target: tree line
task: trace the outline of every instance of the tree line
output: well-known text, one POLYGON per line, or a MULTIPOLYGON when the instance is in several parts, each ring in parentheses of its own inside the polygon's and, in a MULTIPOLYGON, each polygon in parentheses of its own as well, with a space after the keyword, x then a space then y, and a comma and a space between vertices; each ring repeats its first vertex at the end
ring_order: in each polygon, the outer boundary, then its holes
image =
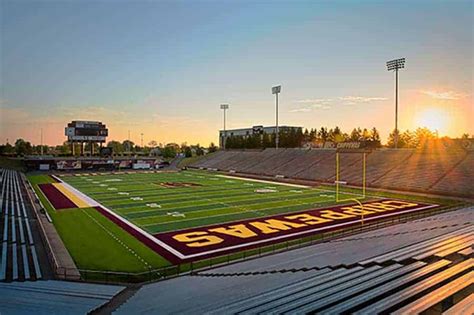
MULTIPOLYGON (((337 143, 350 141, 373 142, 375 147, 381 147, 379 131, 374 127, 371 130, 358 128, 354 128, 350 134, 344 132, 337 126, 334 128, 321 127, 320 129, 313 128, 304 130, 297 128, 280 129, 279 134, 279 147, 288 148, 302 147, 304 144, 330 141, 337 143)), ((259 149, 275 147, 276 133, 269 134, 265 132, 261 134, 241 135, 232 135, 227 137, 226 148, 233 149, 259 149)))
MULTIPOLYGON (((297 129, 280 130, 279 137, 279 146, 283 148, 291 148, 300 147, 307 143, 311 143, 331 141, 337 143, 350 141, 371 142, 375 148, 381 146, 379 133, 376 128, 368 129, 355 128, 349 133, 343 132, 338 126, 329 129, 325 127, 301 130, 297 129)), ((182 152, 187 157, 195 155, 200 155, 218 150, 217 146, 212 142, 207 148, 199 144, 191 145, 184 143, 180 145, 174 144, 158 144, 155 140, 142 147, 137 145, 132 141, 126 140, 122 142, 111 140, 105 146, 112 148, 115 155, 153 155, 171 158, 182 152)), ((264 133, 246 136, 227 136, 226 148, 233 149, 259 149, 275 147, 275 134, 268 134, 264 133)), ((399 133, 398 142, 398 148, 418 148, 427 141, 440 138, 438 133, 427 128, 418 128, 413 131, 408 130, 399 133)), ((41 145, 33 145, 29 142, 19 137, 13 145, 9 143, 0 145, 0 155, 20 156, 41 154, 41 145)), ((65 140, 64 144, 53 146, 43 145, 43 154, 48 155, 65 156, 72 155, 71 144, 65 140)), ((394 148, 395 132, 391 132, 388 138, 386 147, 394 148)), ((464 139, 473 139, 474 135, 464 134, 460 137, 464 139)), ((74 153, 80 155, 80 146, 76 143, 74 153)), ((99 155, 99 145, 94 144, 94 154, 99 155)), ((86 144, 84 152, 90 152, 90 144, 86 144)))

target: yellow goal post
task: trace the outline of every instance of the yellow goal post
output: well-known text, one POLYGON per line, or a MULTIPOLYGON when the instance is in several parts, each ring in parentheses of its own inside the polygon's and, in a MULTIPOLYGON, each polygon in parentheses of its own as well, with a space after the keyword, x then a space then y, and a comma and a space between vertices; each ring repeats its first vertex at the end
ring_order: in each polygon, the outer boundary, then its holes
MULTIPOLYGON (((336 194, 335 192, 336 202, 347 202, 351 201, 356 202, 360 207, 363 211, 363 206, 359 199, 366 199, 366 173, 367 151, 336 151, 336 167, 335 186, 336 194), (340 170, 341 168, 341 163, 340 154, 362 154, 362 168, 361 172, 362 178, 362 194, 358 195, 354 193, 347 193, 356 196, 350 197, 341 198, 340 193, 341 195, 341 191, 340 184, 347 184, 346 182, 341 180, 340 170)), ((364 224, 364 218, 362 214, 361 219, 361 223, 364 224)))

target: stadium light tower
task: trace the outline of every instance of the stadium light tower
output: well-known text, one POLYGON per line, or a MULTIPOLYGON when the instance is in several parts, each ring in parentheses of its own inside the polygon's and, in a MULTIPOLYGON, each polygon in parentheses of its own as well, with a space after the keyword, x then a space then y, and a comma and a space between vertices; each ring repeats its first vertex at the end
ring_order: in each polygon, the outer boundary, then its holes
POLYGON ((222 142, 223 148, 225 151, 226 136, 227 138, 226 131, 226 110, 229 109, 229 104, 221 104, 219 108, 223 110, 223 120, 224 134, 224 138, 222 142))
POLYGON ((278 149, 279 141, 279 135, 278 116, 278 94, 280 93, 281 89, 281 85, 276 86, 272 87, 272 94, 275 94, 276 96, 276 136, 275 145, 276 149, 278 149))
POLYGON ((387 70, 390 71, 395 71, 395 132, 394 143, 396 149, 398 146, 398 140, 399 136, 398 127, 398 71, 399 69, 403 69, 405 64, 405 58, 401 58, 399 59, 395 59, 387 62, 387 70))

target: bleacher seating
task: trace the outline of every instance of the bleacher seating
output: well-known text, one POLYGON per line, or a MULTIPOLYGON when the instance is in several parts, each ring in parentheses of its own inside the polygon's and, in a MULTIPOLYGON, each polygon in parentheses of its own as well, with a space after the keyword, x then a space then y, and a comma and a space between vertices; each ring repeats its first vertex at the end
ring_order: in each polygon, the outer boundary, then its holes
POLYGON ((49 280, 50 281, 0 283, 0 314, 81 314, 86 314, 98 308, 122 291, 126 287, 120 286, 103 285, 49 280))
POLYGON ((31 220, 26 209, 24 194, 24 188, 18 172, 9 170, 0 169, 0 232, 1 237, 0 264, 0 281, 36 280, 42 278, 42 274, 36 248, 31 229, 31 220))
POLYGON ((469 152, 463 160, 454 168, 450 171, 429 189, 432 191, 441 193, 448 192, 454 192, 459 194, 466 195, 472 194, 474 190, 473 187, 472 180, 474 177, 474 152, 469 152))
MULTIPOLYGON (((447 148, 440 141, 440 145, 419 150, 411 149, 379 149, 366 154, 366 183, 368 187, 439 193, 460 196, 474 196, 474 191, 471 186, 470 180, 474 175, 474 152, 469 152, 451 147, 447 148)), ((311 150, 296 148, 294 149, 266 149, 262 151, 220 151, 191 165, 191 167, 217 169, 223 171, 233 171, 244 174, 274 177, 278 175, 289 178, 319 182, 334 183, 336 174, 335 149, 315 149, 311 150)), ((340 153, 340 180, 350 185, 362 185, 362 153, 340 153)))
POLYGON ((387 313, 413 314, 436 309, 440 313, 445 311, 456 314, 455 310, 473 309, 464 301, 473 301, 464 291, 473 285, 474 277, 474 258, 466 250, 474 245, 474 208, 470 207, 327 242, 198 272, 194 274, 143 286, 134 296, 116 310, 117 314, 149 312, 189 314, 193 313, 220 314, 252 314, 313 313, 332 314, 351 313, 364 314, 387 313))

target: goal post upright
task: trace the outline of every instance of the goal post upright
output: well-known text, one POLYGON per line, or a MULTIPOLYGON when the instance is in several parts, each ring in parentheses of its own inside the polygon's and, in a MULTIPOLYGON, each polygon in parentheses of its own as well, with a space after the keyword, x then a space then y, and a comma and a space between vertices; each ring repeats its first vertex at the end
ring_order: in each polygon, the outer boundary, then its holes
MULTIPOLYGON (((336 203, 349 201, 356 202, 363 212, 364 209, 363 204, 359 201, 366 198, 366 170, 367 152, 363 151, 362 154, 362 195, 359 199, 356 195, 353 199, 352 197, 341 199, 339 198, 340 188, 339 189, 340 181, 340 152, 336 150, 336 174, 335 178, 336 190, 336 203)), ((362 211, 361 217, 361 225, 364 225, 364 216, 362 211)), ((349 152, 344 153, 351 154, 356 154, 360 152, 349 152)))
MULTIPOLYGON (((350 200, 354 200, 354 198, 341 199, 339 195, 340 195, 341 191, 340 187, 341 181, 340 173, 341 169, 341 163, 340 156, 341 152, 337 151, 336 154, 336 173, 335 178, 336 202, 341 202, 350 200)), ((367 156, 367 152, 363 151, 365 152, 342 152, 348 154, 353 154, 362 153, 362 185, 361 189, 362 191, 362 197, 357 199, 365 199, 366 197, 366 170, 367 156)))

